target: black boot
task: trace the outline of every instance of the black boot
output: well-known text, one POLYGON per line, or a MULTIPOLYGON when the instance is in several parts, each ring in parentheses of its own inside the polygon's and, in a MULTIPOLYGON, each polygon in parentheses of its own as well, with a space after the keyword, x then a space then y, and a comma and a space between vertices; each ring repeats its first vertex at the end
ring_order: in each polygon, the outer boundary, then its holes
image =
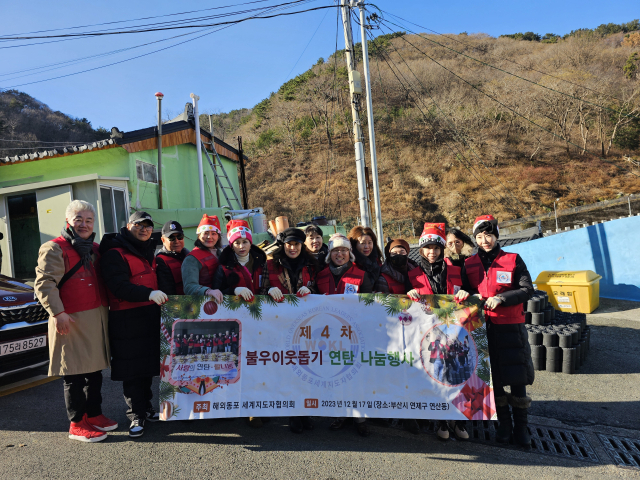
POLYGON ((513 410, 514 427, 513 432, 514 441, 517 445, 522 447, 526 450, 531 450, 531 439, 528 427, 528 409, 531 404, 531 398, 527 396, 521 397, 509 396, 509 400, 513 410))
POLYGON ((508 399, 506 395, 495 397, 496 409, 499 425, 496 431, 496 441, 499 443, 509 443, 513 430, 511 413, 509 408, 508 399))

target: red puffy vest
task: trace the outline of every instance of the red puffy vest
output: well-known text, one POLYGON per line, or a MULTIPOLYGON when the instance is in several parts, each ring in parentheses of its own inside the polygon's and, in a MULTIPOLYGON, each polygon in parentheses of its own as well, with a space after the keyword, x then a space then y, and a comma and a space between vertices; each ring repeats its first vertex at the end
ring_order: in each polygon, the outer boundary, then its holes
MULTIPOLYGON (((59 292, 66 313, 71 314, 82 311, 92 310, 99 307, 108 305, 106 294, 99 271, 99 261, 98 244, 93 242, 93 251, 95 258, 91 268, 88 270, 82 265, 63 285, 59 292)), ((52 241, 61 247, 65 266, 65 274, 75 266, 81 260, 79 255, 70 243, 61 236, 52 240, 52 241)))
MULTIPOLYGON (((409 271, 409 280, 414 289, 416 289, 420 295, 434 295, 426 273, 419 267, 409 271)), ((447 289, 446 294, 452 295, 456 293, 454 290, 454 286, 461 286, 461 276, 460 274, 461 270, 459 267, 451 266, 447 258, 445 259, 447 280, 447 289)))
MULTIPOLYGON (((269 277, 269 281, 270 287, 278 287, 283 294, 294 294, 298 291, 290 292, 289 291, 280 280, 279 276, 284 274, 284 268, 281 264, 274 260, 267 260, 267 269, 269 277)), ((311 267, 307 265, 302 270, 302 285, 307 287, 312 284, 311 275, 311 267)), ((296 285, 292 285, 292 288, 296 288, 296 285)))
POLYGON ((432 349, 430 352, 430 359, 431 359, 435 360, 437 357, 441 359, 444 359, 444 354, 442 350, 443 345, 439 342, 436 349, 436 342, 431 342, 432 349))
POLYGON ((184 288, 182 284, 182 262, 176 258, 172 257, 168 255, 161 255, 164 261, 167 265, 171 271, 171 275, 173 275, 173 280, 176 285, 176 295, 184 295, 184 288))
POLYGON ((383 276, 387 282, 390 294, 403 294, 407 293, 406 289, 404 284, 396 280, 389 275, 381 272, 381 276, 383 276))
POLYGON ((200 263, 202 267, 199 272, 199 284, 210 288, 212 284, 213 278, 218 265, 218 260, 216 256, 207 249, 196 247, 191 251, 189 255, 194 256, 200 263))
POLYGON ((364 279, 365 272, 353 264, 342 276, 337 286, 335 284, 334 278, 328 266, 319 273, 316 279, 316 284, 320 294, 329 294, 327 295, 350 293, 358 293, 364 279), (355 292, 344 292, 348 284, 354 286, 356 290, 355 292))
MULTIPOLYGON (((113 249, 119 253, 127 264, 130 271, 130 283, 141 286, 145 286, 154 290, 158 289, 157 277, 155 272, 156 264, 155 257, 151 265, 144 259, 135 255, 126 249, 118 247, 113 249)), ((152 301, 136 302, 129 302, 115 297, 110 290, 107 290, 110 310, 123 310, 156 304, 152 301)))
MULTIPOLYGON (((472 288, 477 289, 481 296, 485 299, 516 288, 517 280, 515 274, 517 254, 501 251, 491 265, 487 272, 485 272, 482 262, 477 254, 465 260, 465 269, 468 280, 472 288)), ((511 306, 498 306, 493 310, 485 309, 485 317, 495 324, 515 324, 524 323, 524 313, 522 304, 518 304, 511 306)))
POLYGON ((244 265, 237 264, 232 268, 230 269, 221 264, 221 266, 226 277, 228 277, 233 271, 239 276, 239 283, 233 288, 244 287, 250 289, 255 296, 258 292, 260 287, 260 280, 262 273, 262 266, 255 268, 252 275, 244 265))
POLYGON ((162 259, 170 269, 176 286, 176 295, 184 295, 181 267, 182 266, 182 262, 175 258, 171 256, 167 255, 162 255, 162 259))

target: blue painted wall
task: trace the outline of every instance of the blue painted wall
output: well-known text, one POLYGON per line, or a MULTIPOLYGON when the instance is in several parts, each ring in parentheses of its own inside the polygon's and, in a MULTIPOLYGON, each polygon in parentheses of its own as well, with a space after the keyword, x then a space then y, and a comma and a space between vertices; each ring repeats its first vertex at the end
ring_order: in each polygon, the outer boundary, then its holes
POLYGON ((534 281, 540 272, 550 270, 554 271, 567 270, 592 270, 602 276, 600 283, 600 296, 606 298, 640 301, 640 217, 635 216, 579 229, 503 248, 506 251, 520 254, 527 266, 534 281))

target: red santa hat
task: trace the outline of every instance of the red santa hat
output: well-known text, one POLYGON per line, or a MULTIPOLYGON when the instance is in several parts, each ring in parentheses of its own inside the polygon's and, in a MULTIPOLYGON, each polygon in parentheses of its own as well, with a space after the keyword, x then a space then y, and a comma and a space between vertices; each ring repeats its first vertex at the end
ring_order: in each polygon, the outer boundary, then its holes
POLYGON ((245 238, 252 243, 252 233, 250 229, 247 221, 243 220, 230 220, 227 225, 227 236, 229 244, 233 244, 234 241, 239 238, 245 238))
POLYGON ((219 220, 217 216, 211 216, 204 214, 197 228, 197 235, 205 231, 214 231, 220 235, 221 233, 220 224, 219 220))
POLYGON ((419 240, 419 246, 420 248, 424 247, 428 245, 438 245, 442 247, 446 246, 445 223, 425 223, 422 233, 419 240))
POLYGON ((497 239, 499 236, 499 232, 498 221, 491 215, 483 215, 476 218, 474 223, 473 230, 473 234, 474 238, 478 233, 484 232, 495 235, 497 239))

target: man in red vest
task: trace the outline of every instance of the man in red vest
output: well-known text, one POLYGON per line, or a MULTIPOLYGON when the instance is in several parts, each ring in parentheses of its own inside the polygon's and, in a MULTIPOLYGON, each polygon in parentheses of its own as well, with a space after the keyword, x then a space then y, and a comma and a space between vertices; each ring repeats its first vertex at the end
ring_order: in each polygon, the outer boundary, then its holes
POLYGON ((118 234, 105 234, 100 245, 102 277, 106 286, 109 300, 109 335, 111 350, 111 379, 117 381, 122 381, 125 400, 128 406, 127 415, 131 421, 129 436, 134 438, 143 435, 146 420, 157 421, 159 416, 152 407, 152 378, 159 375, 160 341, 159 333, 160 305, 167 301, 167 295, 159 289, 156 273, 155 245, 151 237, 153 226, 152 216, 145 212, 133 212, 127 224, 118 234))
POLYGON ((60 236, 40 246, 34 287, 37 297, 50 316, 49 322, 48 341, 50 358, 49 376, 62 376, 67 414, 70 422, 69 439, 92 443, 104 440, 107 436, 106 432, 117 428, 118 424, 102 415, 101 404, 102 370, 109 367, 109 348, 107 335, 108 321, 107 299, 100 273, 98 246, 94 241, 95 235, 93 230, 96 213, 94 207, 86 201, 76 200, 69 204, 65 212, 67 223, 60 236))
POLYGON ((169 221, 162 227, 162 236, 161 238, 163 246, 156 256, 158 284, 158 288, 168 295, 184 295, 181 267, 184 259, 189 252, 184 246, 184 233, 179 222, 175 221, 169 221))

